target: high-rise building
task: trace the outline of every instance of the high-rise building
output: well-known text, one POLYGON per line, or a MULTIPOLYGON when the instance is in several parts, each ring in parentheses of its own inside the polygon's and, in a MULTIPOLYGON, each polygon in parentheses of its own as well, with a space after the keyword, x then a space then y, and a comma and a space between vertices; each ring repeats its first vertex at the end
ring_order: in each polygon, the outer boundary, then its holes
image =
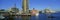
POLYGON ((28 0, 23 0, 22 5, 23 13, 29 13, 29 11, 28 0))

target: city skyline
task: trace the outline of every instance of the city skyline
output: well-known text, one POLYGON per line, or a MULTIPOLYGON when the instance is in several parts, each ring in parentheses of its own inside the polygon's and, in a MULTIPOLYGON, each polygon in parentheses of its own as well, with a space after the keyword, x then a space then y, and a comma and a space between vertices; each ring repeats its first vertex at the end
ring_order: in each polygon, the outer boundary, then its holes
MULTIPOLYGON (((51 9, 56 10, 60 10, 60 1, 58 0, 29 0, 29 7, 30 9, 34 8, 38 10, 43 10, 44 8, 48 8, 49 7, 51 9)), ((22 9, 22 0, 0 0, 0 9, 3 9, 1 8, 6 9, 13 7, 16 2, 16 7, 20 9, 22 9)))

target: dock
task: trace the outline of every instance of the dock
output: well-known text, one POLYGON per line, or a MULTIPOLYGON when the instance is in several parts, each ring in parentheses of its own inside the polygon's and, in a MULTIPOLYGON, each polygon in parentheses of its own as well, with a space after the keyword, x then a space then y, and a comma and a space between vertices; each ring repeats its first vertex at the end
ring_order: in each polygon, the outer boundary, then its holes
POLYGON ((18 15, 14 14, 9 16, 31 16, 31 14, 20 14, 18 15))

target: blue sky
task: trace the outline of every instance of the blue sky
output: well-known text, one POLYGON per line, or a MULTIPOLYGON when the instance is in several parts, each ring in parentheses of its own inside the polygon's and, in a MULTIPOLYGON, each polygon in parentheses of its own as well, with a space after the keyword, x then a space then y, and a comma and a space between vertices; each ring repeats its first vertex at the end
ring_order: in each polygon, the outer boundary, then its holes
MULTIPOLYGON (((60 10, 60 0, 29 0, 29 9, 30 9, 34 8, 38 10, 42 10, 49 7, 50 9, 55 10, 60 10)), ((22 9, 21 6, 22 8, 22 0, 0 0, 0 9, 8 9, 14 6, 15 2, 17 7, 17 8, 22 9)))

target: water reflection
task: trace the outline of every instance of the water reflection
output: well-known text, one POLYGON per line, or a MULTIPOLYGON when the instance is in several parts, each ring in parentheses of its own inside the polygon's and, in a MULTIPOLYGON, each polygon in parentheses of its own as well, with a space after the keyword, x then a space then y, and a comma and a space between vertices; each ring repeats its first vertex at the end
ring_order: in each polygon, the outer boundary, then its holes
POLYGON ((54 14, 51 14, 50 16, 47 14, 40 14, 37 16, 9 16, 9 20, 58 20, 59 19, 60 20, 60 14, 58 13, 54 14))
POLYGON ((21 16, 14 16, 14 20, 21 20, 21 16))
POLYGON ((9 20, 47 20, 47 18, 45 14, 40 14, 36 16, 10 16, 9 20))
POLYGON ((14 16, 14 20, 30 20, 30 16, 14 16))

